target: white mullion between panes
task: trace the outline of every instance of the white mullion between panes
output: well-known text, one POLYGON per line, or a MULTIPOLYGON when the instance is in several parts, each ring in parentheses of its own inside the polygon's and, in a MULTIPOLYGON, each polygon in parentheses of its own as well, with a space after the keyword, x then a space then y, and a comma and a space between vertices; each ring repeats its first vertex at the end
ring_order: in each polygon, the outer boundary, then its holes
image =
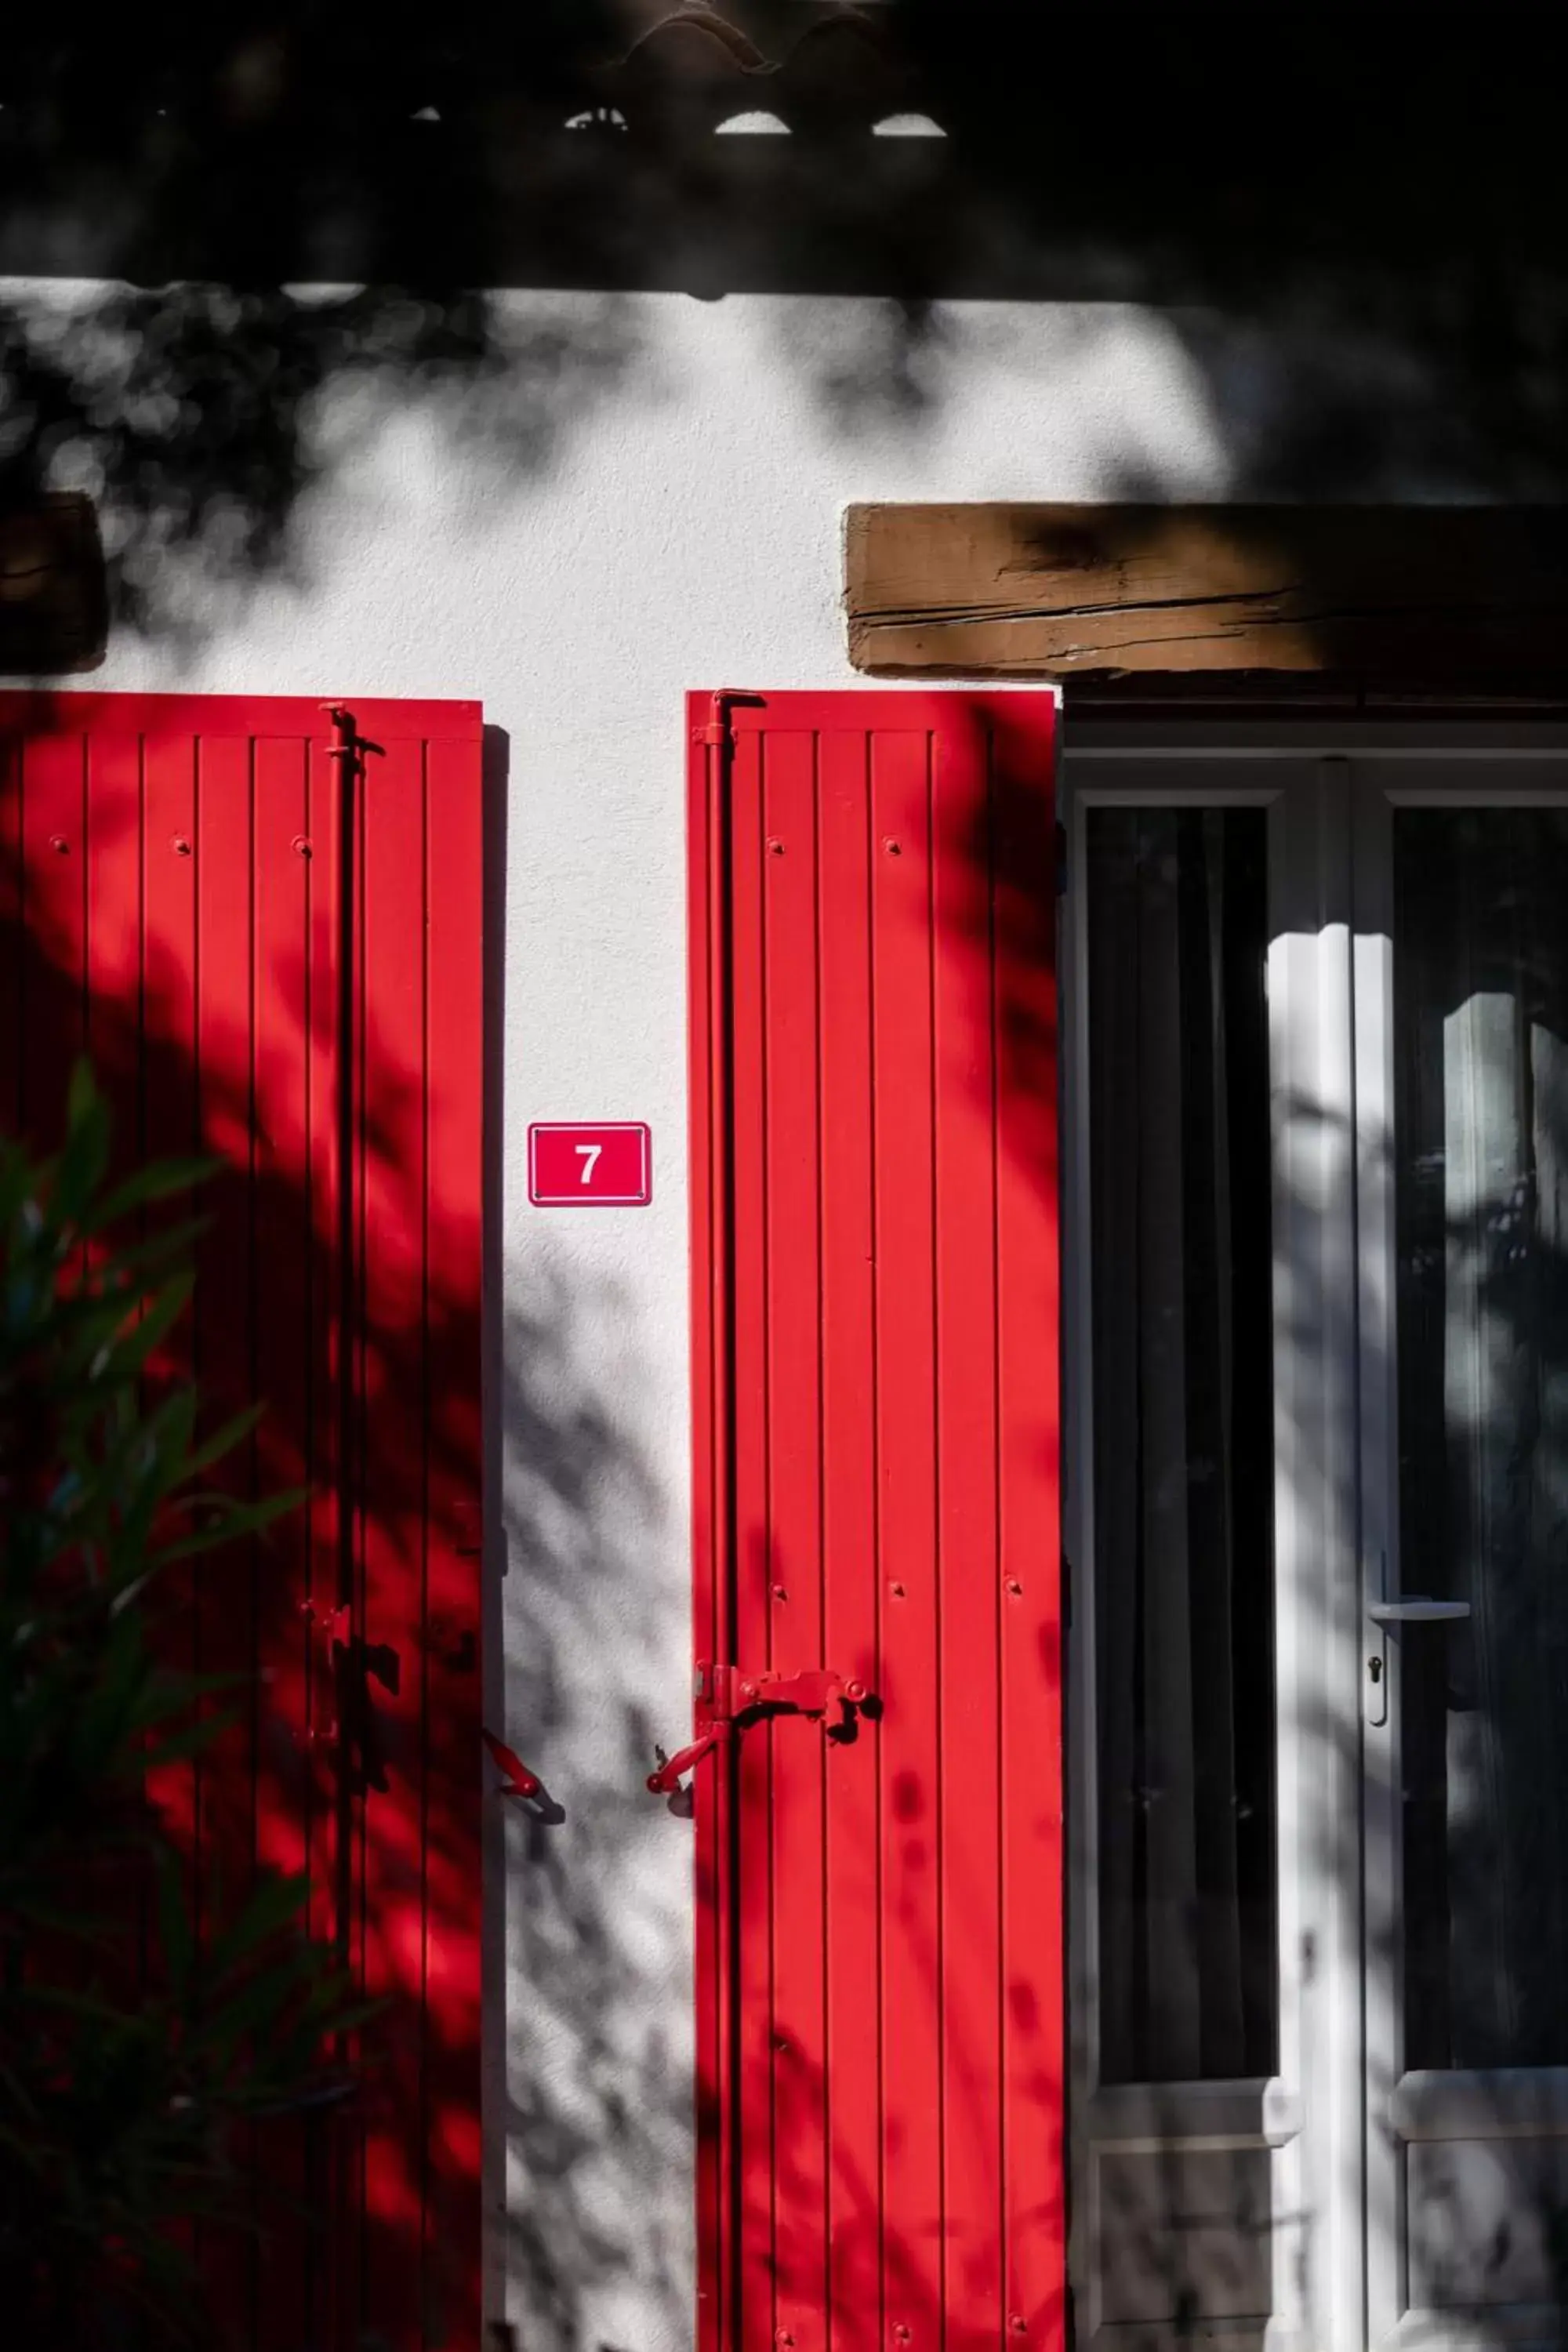
POLYGON ((1343 1647, 1353 1637, 1355 1581, 1353 1092, 1351 1023, 1349 779, 1346 762, 1338 759, 1297 766, 1275 830, 1268 970, 1274 1181, 1278 1800, 1281 2081, 1300 2096, 1304 2129, 1276 2160, 1275 2322, 1269 2333, 1331 2352, 1361 2352, 1359 1949, 1356 1755, 1343 1730, 1343 1647))
POLYGON ((1403 2063, 1402 1873, 1398 1746, 1400 1651, 1364 1613, 1367 1603, 1401 1591, 1397 1475, 1394 1069, 1392 835, 1390 803, 1375 770, 1370 772, 1355 809, 1355 995, 1360 1331, 1361 1564, 1363 1591, 1357 1696, 1362 1719, 1364 1902, 1363 1959, 1367 2343, 1377 2347, 1394 2341, 1405 2304, 1403 2150, 1388 2126, 1387 2102, 1403 2063))

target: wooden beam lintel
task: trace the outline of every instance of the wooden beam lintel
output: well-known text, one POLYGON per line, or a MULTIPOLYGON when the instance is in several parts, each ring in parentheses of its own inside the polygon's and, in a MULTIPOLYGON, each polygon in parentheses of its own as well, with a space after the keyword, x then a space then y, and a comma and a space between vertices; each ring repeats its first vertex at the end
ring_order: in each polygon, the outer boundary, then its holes
POLYGON ((847 534, 847 603, 852 662, 868 673, 1078 677, 1234 672, 1328 675, 1447 689, 1476 680, 1568 671, 1568 508, 1110 507, 999 505, 852 507, 847 534))

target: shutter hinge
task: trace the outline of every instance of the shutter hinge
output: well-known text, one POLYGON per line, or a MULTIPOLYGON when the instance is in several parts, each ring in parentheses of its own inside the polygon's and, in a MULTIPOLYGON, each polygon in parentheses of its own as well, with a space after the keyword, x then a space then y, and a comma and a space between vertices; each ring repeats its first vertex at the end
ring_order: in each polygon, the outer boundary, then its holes
POLYGON ((695 731, 693 740, 708 748, 729 749, 734 740, 731 709, 737 702, 753 703, 761 700, 760 697, 743 689, 717 689, 710 697, 710 713, 707 724, 695 731))
POLYGON ((731 714, 734 707, 765 708, 766 697, 752 689, 725 688, 713 691, 710 698, 710 713, 707 724, 694 730, 693 741, 709 748, 726 749, 732 747, 734 737, 731 714))
POLYGON ((331 722, 331 740, 326 751, 326 759, 338 762, 357 780, 364 777, 366 755, 384 756, 384 748, 360 735, 353 711, 345 704, 328 702, 318 706, 331 722))

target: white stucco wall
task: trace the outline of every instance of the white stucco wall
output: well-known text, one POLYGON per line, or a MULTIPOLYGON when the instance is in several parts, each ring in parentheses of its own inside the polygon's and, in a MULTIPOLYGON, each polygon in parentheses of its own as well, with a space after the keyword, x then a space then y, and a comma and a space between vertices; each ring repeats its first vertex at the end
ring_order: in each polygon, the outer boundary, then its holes
MULTIPOLYGON (((658 2352, 689 2342, 691 2315, 690 1829, 642 1792, 655 1735, 673 1747, 689 1718, 682 694, 689 688, 851 685, 840 606, 842 510, 852 499, 1109 499, 1129 493, 1224 498, 1226 432, 1169 324, 1133 310, 967 303, 941 310, 910 352, 893 310, 868 300, 658 295, 635 299, 516 296, 502 311, 516 362, 484 388, 400 402, 363 380, 331 394, 314 425, 323 471, 300 504, 288 573, 249 589, 193 583, 190 640, 120 638, 90 688, 478 698, 507 740, 503 1194, 495 1306, 501 1328, 507 1732, 566 1809, 553 1832, 505 1825, 507 2002, 491 2041, 495 2191, 510 2202, 491 2249, 528 2352, 574 2347, 658 2352), (646 1118, 654 1131, 653 1207, 571 1215, 530 1208, 524 1154, 532 1118, 646 1118)), ((61 481, 92 478, 62 451, 61 481)))

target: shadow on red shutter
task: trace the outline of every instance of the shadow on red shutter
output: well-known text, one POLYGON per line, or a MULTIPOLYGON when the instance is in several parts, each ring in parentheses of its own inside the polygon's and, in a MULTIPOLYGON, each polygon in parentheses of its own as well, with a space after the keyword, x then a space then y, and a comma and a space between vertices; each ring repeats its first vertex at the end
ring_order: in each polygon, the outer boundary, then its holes
POLYGON ((226 1475, 256 1492, 306 1484, 313 1501, 240 1557, 204 1562, 181 1596, 177 1641, 199 1669, 244 1675, 255 1699, 197 1767, 170 1769, 158 1793, 189 1842, 193 1904, 205 1923, 261 1863, 310 1873, 311 1927, 339 1944, 365 1992, 386 2005, 362 2036, 362 2095, 351 2108, 259 2126, 251 2154, 258 2236, 202 2249, 220 2323, 256 2352, 473 2346, 479 2336, 479 1457, 482 779, 476 705, 361 706, 357 730, 381 748, 364 761, 333 759, 331 725, 317 705, 149 698, 0 696, 0 1126, 52 1146, 73 1059, 87 1053, 113 1107, 119 1161, 211 1149, 226 1163, 205 1197, 194 1304, 179 1342, 210 1423, 258 1398, 266 1418, 226 1475))

